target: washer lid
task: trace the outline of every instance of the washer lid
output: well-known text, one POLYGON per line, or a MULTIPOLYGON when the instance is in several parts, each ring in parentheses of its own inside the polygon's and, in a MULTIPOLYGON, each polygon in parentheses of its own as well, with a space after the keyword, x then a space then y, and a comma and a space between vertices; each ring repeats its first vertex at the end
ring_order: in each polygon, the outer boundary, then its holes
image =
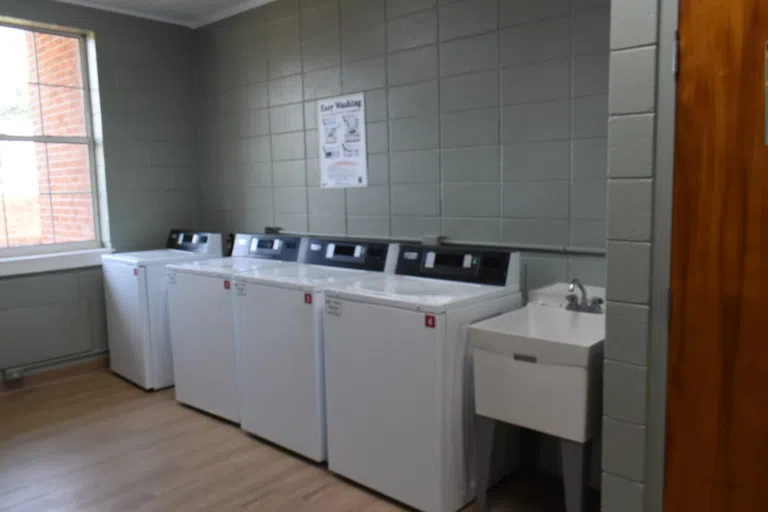
POLYGON ((240 272, 234 277, 238 280, 253 283, 273 285, 279 287, 309 289, 321 289, 351 280, 359 280, 368 277, 380 277, 380 273, 354 269, 332 267, 303 264, 297 264, 240 272))
POLYGON ((198 261, 180 263, 168 265, 168 269, 177 272, 212 276, 219 277, 231 277, 237 272, 242 272, 254 269, 273 267, 284 265, 293 265, 282 261, 245 257, 231 257, 227 258, 222 258, 198 261))
POLYGON ((381 304, 406 309, 436 313, 442 313, 453 307, 479 300, 486 300, 515 293, 512 289, 502 286, 485 285, 398 275, 387 275, 376 279, 363 279, 332 286, 326 289, 326 296, 340 298, 360 302, 381 304))
POLYGON ((111 254, 102 256, 102 261, 114 261, 133 265, 137 266, 149 264, 158 264, 189 260, 198 260, 207 258, 205 255, 187 251, 171 249, 161 249, 157 250, 151 250, 111 254))

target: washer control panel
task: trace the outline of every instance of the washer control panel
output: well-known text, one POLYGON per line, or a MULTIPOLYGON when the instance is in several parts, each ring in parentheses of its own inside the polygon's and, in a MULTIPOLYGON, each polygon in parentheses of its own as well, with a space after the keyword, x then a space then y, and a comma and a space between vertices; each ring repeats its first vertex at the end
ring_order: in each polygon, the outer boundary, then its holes
POLYGON ((396 274, 423 277, 427 277, 482 284, 507 285, 510 267, 511 253, 499 250, 485 249, 474 247, 439 247, 415 246, 403 246, 396 270, 396 274))

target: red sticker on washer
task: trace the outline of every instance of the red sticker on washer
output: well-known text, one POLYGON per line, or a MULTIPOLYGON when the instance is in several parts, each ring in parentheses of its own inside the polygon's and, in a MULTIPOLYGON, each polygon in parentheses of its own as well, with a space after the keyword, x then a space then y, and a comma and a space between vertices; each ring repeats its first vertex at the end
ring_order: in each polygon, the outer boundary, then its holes
POLYGON ((138 269, 134 268, 133 271, 134 276, 138 276, 139 272, 138 269))
POLYGON ((230 290, 231 286, 231 284, 230 280, 225 280, 224 283, 224 289, 226 290, 230 290))
POLYGON ((312 299, 312 294, 310 293, 305 293, 304 298, 305 305, 306 304, 312 304, 313 300, 312 299))
POLYGON ((425 315, 425 327, 430 328, 436 328, 436 317, 432 315, 425 315))

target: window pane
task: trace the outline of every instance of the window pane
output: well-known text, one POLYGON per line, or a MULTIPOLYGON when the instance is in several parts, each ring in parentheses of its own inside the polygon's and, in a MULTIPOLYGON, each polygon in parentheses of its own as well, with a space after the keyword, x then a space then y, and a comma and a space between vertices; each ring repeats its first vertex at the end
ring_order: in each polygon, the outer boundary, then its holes
POLYGON ((82 76, 80 64, 80 42, 78 38, 37 32, 35 36, 35 46, 37 54, 37 64, 39 72, 38 83, 48 85, 58 85, 82 88, 82 76))
POLYGON ((88 146, 84 144, 47 144, 48 172, 50 183, 50 192, 55 193, 83 193, 90 194, 92 189, 91 184, 91 176, 89 160, 88 146))
POLYGON ((35 66, 34 39, 32 32, 0 26, 0 67, 2 74, 0 81, 0 133, 11 135, 38 135, 42 133, 38 101, 37 71, 35 66))
POLYGON ((45 145, 28 142, 0 142, 0 192, 5 215, 5 226, 7 226, 7 244, 11 247, 54 243, 52 219, 49 196, 44 194, 49 189, 47 171, 45 145))
POLYGON ((56 243, 63 243, 95 240, 95 229, 93 217, 92 197, 90 193, 84 194, 55 194, 51 195, 53 207, 53 218, 56 243))
POLYGON ((40 96, 43 115, 43 134, 49 136, 73 136, 82 137, 86 136, 84 99, 83 90, 65 87, 40 85, 40 96))

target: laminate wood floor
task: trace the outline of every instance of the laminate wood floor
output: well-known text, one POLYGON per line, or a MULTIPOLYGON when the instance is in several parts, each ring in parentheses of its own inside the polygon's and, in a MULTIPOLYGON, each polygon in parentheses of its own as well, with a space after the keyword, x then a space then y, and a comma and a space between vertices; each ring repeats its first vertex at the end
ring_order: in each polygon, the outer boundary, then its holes
MULTIPOLYGON (((177 404, 172 389, 148 394, 105 371, 97 371, 59 382, 0 395, 0 511, 27 511, 227 511, 232 510, 349 512, 355 511, 378 512, 405 510, 396 504, 336 476, 326 470, 247 435, 238 428, 177 404)), ((538 477, 525 480, 518 478, 498 486, 492 493, 492 511, 562 512, 560 483, 555 479, 538 477)))

